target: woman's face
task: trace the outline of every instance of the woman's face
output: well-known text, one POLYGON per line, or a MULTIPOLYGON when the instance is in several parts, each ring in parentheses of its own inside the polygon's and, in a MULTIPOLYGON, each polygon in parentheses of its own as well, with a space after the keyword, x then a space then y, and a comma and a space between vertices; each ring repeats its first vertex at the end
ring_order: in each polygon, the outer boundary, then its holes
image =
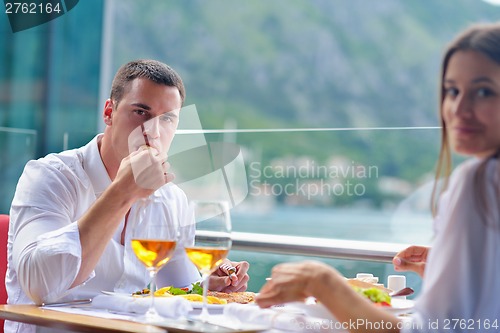
POLYGON ((450 57, 443 82, 444 96, 442 107, 442 115, 447 129, 449 141, 453 150, 460 154, 485 157, 494 153, 500 148, 500 65, 481 53, 474 51, 458 51, 450 57))

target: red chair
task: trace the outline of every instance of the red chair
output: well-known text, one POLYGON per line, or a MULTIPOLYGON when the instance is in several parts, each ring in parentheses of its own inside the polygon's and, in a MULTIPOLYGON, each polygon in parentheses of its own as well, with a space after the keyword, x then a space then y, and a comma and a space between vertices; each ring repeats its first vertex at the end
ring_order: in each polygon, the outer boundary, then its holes
MULTIPOLYGON (((7 300, 7 295, 5 283, 5 278, 7 266, 7 246, 9 223, 9 216, 0 214, 0 274, 1 278, 0 289, 0 304, 6 304, 7 300)), ((0 333, 4 333, 4 320, 0 320, 0 333)))

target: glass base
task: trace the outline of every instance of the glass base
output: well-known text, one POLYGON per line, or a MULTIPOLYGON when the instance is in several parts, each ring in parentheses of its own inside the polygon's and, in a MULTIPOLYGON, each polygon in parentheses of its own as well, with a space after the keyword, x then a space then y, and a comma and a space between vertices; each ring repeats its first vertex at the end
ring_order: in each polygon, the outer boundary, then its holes
POLYGON ((160 315, 154 308, 150 308, 146 313, 138 317, 136 317, 132 320, 139 322, 146 323, 156 323, 164 321, 166 318, 160 315))
POLYGON ((201 312, 197 317, 197 319, 203 322, 208 322, 210 318, 211 315, 209 314, 208 310, 204 305, 201 312))

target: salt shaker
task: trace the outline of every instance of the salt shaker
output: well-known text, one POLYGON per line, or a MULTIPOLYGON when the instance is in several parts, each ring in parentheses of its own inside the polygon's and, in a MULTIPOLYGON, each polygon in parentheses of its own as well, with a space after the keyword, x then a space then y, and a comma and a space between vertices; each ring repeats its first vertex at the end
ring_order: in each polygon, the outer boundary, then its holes
MULTIPOLYGON (((387 285, 388 289, 390 289, 394 291, 398 291, 406 287, 406 277, 403 275, 390 275, 388 276, 387 285)), ((393 298, 406 299, 406 296, 397 296, 393 298)))
POLYGON ((358 280, 363 281, 368 283, 377 284, 379 280, 379 278, 378 277, 374 277, 373 274, 367 273, 357 273, 356 276, 356 280, 358 280))

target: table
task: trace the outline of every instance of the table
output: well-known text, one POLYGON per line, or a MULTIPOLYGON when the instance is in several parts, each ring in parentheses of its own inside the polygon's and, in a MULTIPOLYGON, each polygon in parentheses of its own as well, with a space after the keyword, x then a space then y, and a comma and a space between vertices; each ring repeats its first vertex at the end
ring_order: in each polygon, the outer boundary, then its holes
POLYGON ((210 323, 205 323, 195 319, 180 318, 178 319, 166 319, 162 322, 152 324, 144 324, 128 320, 129 316, 127 315, 111 319, 90 314, 96 309, 88 308, 84 312, 90 310, 89 315, 77 313, 73 313, 65 312, 69 309, 58 311, 33 305, 0 305, 0 318, 8 320, 20 322, 52 328, 56 328, 78 332, 132 333, 132 332, 151 333, 255 333, 264 331, 261 326, 257 328, 251 324, 248 328, 238 329, 222 326, 217 321, 221 319, 214 314, 214 322, 210 323))
POLYGON ((41 308, 34 305, 0 305, 0 318, 37 325, 81 332, 97 332, 116 333, 120 332, 127 333, 137 332, 154 333, 166 333, 167 330, 156 326, 121 320, 100 318, 89 316, 59 312, 41 308))

